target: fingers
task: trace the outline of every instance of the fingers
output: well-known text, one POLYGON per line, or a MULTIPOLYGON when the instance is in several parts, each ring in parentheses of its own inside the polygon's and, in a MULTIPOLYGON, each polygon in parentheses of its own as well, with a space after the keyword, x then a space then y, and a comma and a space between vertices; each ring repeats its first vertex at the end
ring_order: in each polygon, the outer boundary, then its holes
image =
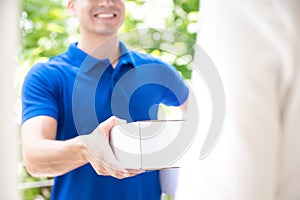
POLYGON ((130 177, 135 176, 145 172, 144 170, 127 170, 127 172, 123 174, 125 175, 123 176, 130 177))
POLYGON ((108 164, 105 162, 100 162, 96 161, 96 166, 93 166, 93 167, 96 171, 98 175, 112 176, 116 178, 121 179, 131 177, 140 174, 144 172, 144 170, 132 170, 120 168, 116 168, 115 166, 112 166, 108 164))
POLYGON ((115 116, 113 116, 108 119, 113 118, 112 120, 114 120, 115 124, 116 125, 125 124, 128 122, 124 119, 121 119, 115 116))
POLYGON ((138 170, 127 170, 121 166, 119 162, 117 160, 108 142, 108 141, 103 134, 100 134, 96 133, 98 134, 82 136, 85 138, 81 141, 84 141, 87 151, 86 157, 96 172, 97 174, 106 176, 109 175, 119 179, 123 179, 124 178, 133 176, 142 173, 138 170))
POLYGON ((146 171, 141 169, 140 170, 126 169, 129 173, 136 174, 144 173, 146 171))
MULTIPOLYGON (((97 175, 110 176, 117 178, 118 179, 122 179, 130 177, 135 176, 144 172, 143 170, 120 170, 109 167, 104 164, 99 168, 96 170, 97 175)), ((95 167, 94 168, 95 170, 95 167)))
POLYGON ((121 179, 130 177, 135 176, 144 172, 144 171, 139 170, 131 171, 125 170, 127 171, 116 171, 113 173, 111 175, 116 178, 121 179))
POLYGON ((144 171, 138 170, 128 170, 119 165, 118 161, 113 158, 115 157, 111 157, 111 158, 108 163, 106 160, 102 162, 101 161, 101 165, 105 170, 108 174, 116 178, 120 179, 129 177, 134 176, 143 172, 144 171))
POLYGON ((108 138, 109 138, 110 132, 112 128, 116 125, 125 124, 127 123, 127 121, 116 117, 117 116, 112 116, 106 120, 99 125, 100 131, 108 138))
POLYGON ((116 158, 112 150, 108 141, 111 129, 116 125, 126 123, 126 121, 113 116, 102 122, 90 135, 81 136, 82 140, 85 144, 88 154, 87 156, 88 160, 96 172, 97 174, 107 176, 112 176, 116 178, 121 179, 129 177, 134 176, 143 172, 139 170, 127 170, 122 167, 116 158))

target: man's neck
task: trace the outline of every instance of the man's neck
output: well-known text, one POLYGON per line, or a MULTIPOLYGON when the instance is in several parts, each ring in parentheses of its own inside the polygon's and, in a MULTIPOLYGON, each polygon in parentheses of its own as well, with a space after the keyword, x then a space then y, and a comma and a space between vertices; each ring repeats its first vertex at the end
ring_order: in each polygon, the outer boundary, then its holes
POLYGON ((112 64, 114 68, 117 64, 119 59, 120 53, 119 41, 117 36, 116 35, 112 36, 101 36, 94 38, 90 37, 84 37, 84 35, 80 35, 82 36, 78 44, 78 48, 82 50, 92 56, 98 59, 103 59, 108 58, 112 64))

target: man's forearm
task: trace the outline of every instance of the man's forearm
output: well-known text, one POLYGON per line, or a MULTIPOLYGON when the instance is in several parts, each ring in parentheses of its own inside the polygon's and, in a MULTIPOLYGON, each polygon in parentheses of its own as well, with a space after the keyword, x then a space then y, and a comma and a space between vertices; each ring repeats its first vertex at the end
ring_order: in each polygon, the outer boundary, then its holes
POLYGON ((55 118, 44 116, 37 116, 26 121, 22 126, 22 148, 24 157, 24 161, 28 172, 34 176, 58 176, 69 172, 87 163, 90 163, 97 174, 102 175, 109 175, 118 178, 123 178, 136 175, 142 171, 126 170, 119 164, 112 151, 108 140, 111 128, 119 123, 124 123, 124 121, 113 116, 101 123, 94 131, 87 135, 78 136, 72 139, 64 141, 56 140, 57 123, 55 118))
POLYGON ((80 136, 72 139, 64 141, 50 140, 47 139, 39 140, 34 143, 32 142, 30 147, 26 147, 31 153, 24 156, 25 165, 30 174, 34 176, 58 176, 64 174, 85 164, 88 162, 85 157, 86 151, 83 145, 80 140, 80 136))

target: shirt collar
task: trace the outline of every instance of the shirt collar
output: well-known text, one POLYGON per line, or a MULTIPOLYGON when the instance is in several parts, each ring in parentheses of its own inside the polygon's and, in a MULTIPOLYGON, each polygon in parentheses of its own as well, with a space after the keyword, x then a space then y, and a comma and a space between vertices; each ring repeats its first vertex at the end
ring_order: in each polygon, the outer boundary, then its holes
POLYGON ((137 65, 135 60, 132 54, 133 52, 127 48, 125 44, 122 42, 120 42, 120 47, 121 53, 119 61, 121 65, 130 63, 133 67, 137 67, 135 66, 137 65))
MULTIPOLYGON (((108 59, 97 59, 93 57, 88 55, 88 54, 77 47, 78 42, 70 44, 70 45, 68 49, 67 54, 73 64, 77 66, 81 66, 81 65, 87 58, 87 56, 89 61, 94 63, 96 63, 95 64, 103 62, 105 63, 109 62, 108 59)), ((134 68, 136 65, 136 63, 134 58, 132 54, 132 51, 128 49, 124 43, 120 41, 119 43, 120 45, 121 54, 119 60, 119 65, 129 64, 130 63, 134 68)))

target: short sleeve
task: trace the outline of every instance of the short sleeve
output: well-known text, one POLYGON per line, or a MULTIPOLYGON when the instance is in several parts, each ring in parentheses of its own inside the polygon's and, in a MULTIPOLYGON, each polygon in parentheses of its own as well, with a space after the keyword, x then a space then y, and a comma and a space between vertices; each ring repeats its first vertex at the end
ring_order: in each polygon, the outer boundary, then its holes
POLYGON ((56 80, 54 72, 48 69, 46 65, 41 64, 37 64, 30 70, 24 80, 22 91, 22 123, 31 118, 37 116, 48 116, 58 119, 58 95, 56 80))
POLYGON ((167 66, 171 68, 170 69, 168 74, 166 78, 170 79, 170 85, 173 87, 167 88, 164 94, 162 103, 168 106, 178 106, 184 103, 187 99, 189 94, 189 90, 183 79, 178 72, 173 66, 167 66))

